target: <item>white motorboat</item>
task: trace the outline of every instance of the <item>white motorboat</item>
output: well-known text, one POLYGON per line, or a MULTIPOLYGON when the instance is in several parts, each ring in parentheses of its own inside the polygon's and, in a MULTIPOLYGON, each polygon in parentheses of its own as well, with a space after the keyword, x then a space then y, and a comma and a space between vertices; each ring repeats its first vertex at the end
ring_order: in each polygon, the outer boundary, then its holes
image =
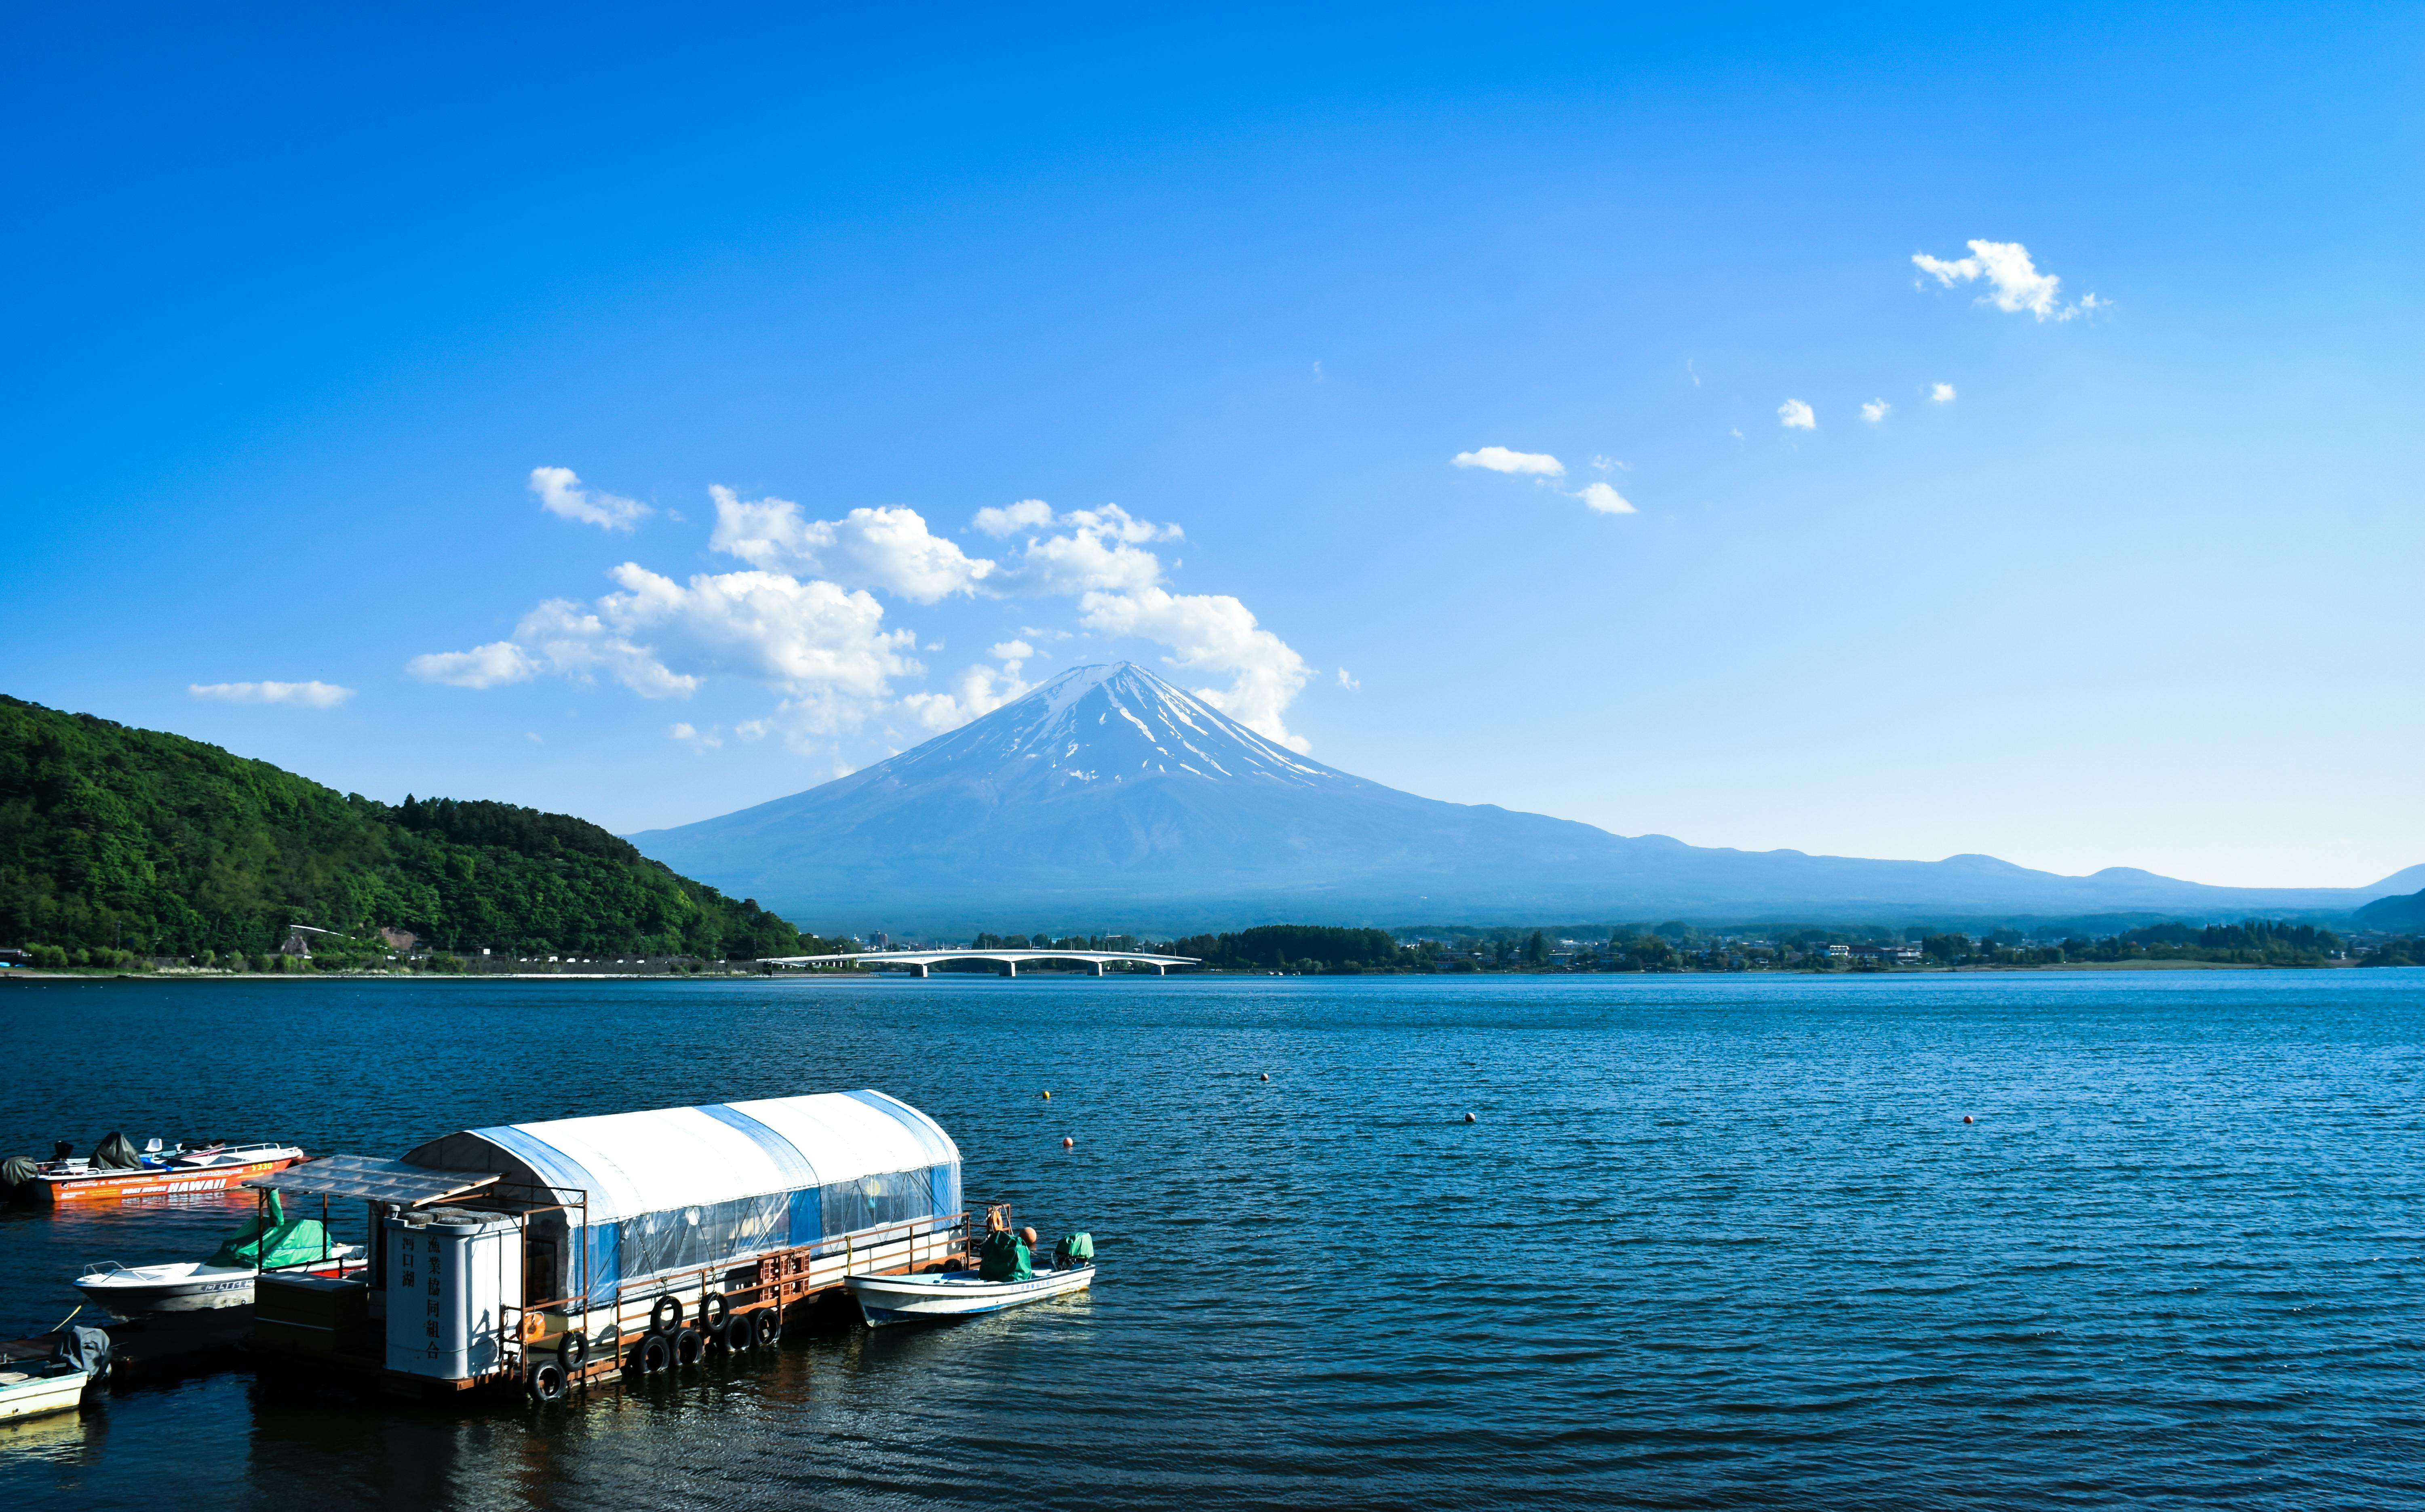
POLYGON ((0 1361, 0 1421, 75 1409, 88 1390, 105 1374, 110 1351, 107 1336, 101 1329, 77 1328, 64 1334, 57 1349, 48 1359, 0 1361))
MULTIPOLYGON (((89 1267, 72 1282, 88 1299, 123 1322, 150 1313, 202 1311, 250 1304, 255 1298, 255 1284, 261 1272, 249 1266, 233 1266, 203 1262, 181 1262, 137 1266, 107 1262, 89 1267)), ((327 1262, 300 1267, 314 1275, 336 1276, 367 1264, 359 1246, 331 1246, 327 1262)))
POLYGON ((1036 1271, 1024 1281, 985 1281, 974 1271, 894 1275, 851 1275, 844 1281, 871 1327, 985 1313, 1088 1288, 1096 1267, 1089 1262, 1068 1269, 1036 1271))

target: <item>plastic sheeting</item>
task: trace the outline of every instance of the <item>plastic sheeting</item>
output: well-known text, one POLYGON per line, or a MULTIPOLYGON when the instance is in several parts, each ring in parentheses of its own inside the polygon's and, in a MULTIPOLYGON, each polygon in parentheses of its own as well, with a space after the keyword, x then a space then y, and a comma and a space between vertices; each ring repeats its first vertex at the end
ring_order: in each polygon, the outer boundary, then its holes
POLYGON ((479 1128, 431 1140, 405 1156, 407 1163, 454 1170, 489 1170, 586 1196, 588 1232, 579 1240, 593 1304, 612 1299, 618 1283, 666 1270, 706 1265, 775 1249, 817 1243, 875 1227, 957 1214, 961 1198, 958 1148, 934 1121, 896 1098, 872 1090, 479 1128))

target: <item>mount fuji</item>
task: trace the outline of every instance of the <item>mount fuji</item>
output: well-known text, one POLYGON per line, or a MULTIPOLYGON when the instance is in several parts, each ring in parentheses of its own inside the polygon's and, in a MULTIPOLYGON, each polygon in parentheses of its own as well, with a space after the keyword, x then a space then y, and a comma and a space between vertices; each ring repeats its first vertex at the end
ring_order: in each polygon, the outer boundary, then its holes
POLYGON ((1503 923, 1663 918, 1846 920, 2142 913, 2237 917, 2251 910, 2336 913, 2425 885, 2425 865, 2357 889, 2214 888, 2125 867, 2070 878, 1973 854, 1919 863, 1698 848, 1659 835, 1626 838, 1578 821, 1426 799, 1357 777, 1284 748, 1132 663, 1077 667, 969 724, 840 780, 719 818, 629 836, 645 854, 823 932, 1059 929, 1187 931, 1279 921, 1341 924, 1503 923))

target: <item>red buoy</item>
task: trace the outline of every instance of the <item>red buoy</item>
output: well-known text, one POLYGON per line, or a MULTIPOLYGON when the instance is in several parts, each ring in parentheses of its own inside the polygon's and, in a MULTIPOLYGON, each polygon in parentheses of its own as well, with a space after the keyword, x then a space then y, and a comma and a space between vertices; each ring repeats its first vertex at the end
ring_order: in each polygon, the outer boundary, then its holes
POLYGON ((1966 1124, 1971 1124, 1974 1121, 1972 1117, 1968 1115, 1965 1115, 1962 1122, 1966 1124))
POLYGON ((1062 1142, 1065 1148, 1074 1148, 1074 1138, 1065 1137, 1062 1142))

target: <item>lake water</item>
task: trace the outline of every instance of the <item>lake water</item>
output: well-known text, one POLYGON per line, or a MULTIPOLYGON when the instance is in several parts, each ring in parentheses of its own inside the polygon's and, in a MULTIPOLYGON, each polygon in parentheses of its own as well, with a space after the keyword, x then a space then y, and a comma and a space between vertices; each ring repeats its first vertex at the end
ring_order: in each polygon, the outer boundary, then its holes
MULTIPOLYGON (((665 1506, 769 1504, 1541 1504, 1912 1506, 2425 1505, 2425 1327, 2420 1327, 2420 1172, 2425 1172, 2425 971, 2340 971, 1859 978, 988 979, 916 981, 27 983, 0 988, 10 1069, 0 1090, 0 1153, 129 1135, 294 1138, 313 1150, 391 1154, 455 1127, 873 1085, 930 1111, 958 1138, 971 1194, 1008 1197, 1047 1233, 1091 1228, 1102 1268, 1092 1296, 965 1324, 801 1342, 673 1387, 596 1393, 586 1407, 441 1412, 221 1375, 112 1397, 81 1419, 0 1431, 0 1505, 665 1506)), ((245 1210, 213 1206, 0 1216, 0 1325, 15 1335, 56 1323, 76 1262, 195 1257, 245 1210)))

